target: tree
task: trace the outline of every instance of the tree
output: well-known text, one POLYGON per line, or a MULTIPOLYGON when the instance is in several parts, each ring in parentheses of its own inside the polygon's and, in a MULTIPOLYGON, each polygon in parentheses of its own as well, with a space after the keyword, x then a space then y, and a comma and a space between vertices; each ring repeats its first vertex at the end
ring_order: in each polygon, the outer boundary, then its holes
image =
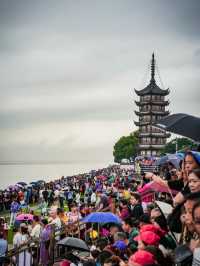
POLYGON ((129 136, 123 136, 115 143, 114 148, 113 154, 114 158, 114 161, 120 163, 122 159, 131 159, 129 158, 134 157, 137 155, 138 141, 138 131, 134 131, 136 132, 132 132, 129 136))
POLYGON ((177 150, 179 151, 183 151, 188 148, 191 149, 196 149, 197 147, 197 146, 194 142, 187 138, 175 138, 173 139, 167 143, 161 153, 162 154, 171 153, 175 153, 176 151, 176 144, 177 146, 177 150))

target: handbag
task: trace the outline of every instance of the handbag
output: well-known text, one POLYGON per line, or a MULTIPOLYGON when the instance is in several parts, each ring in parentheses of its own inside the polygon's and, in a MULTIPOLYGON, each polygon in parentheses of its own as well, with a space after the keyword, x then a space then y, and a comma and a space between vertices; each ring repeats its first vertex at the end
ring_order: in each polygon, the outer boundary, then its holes
POLYGON ((175 263, 180 266, 187 266, 192 265, 193 254, 189 247, 185 244, 183 245, 178 246, 175 250, 175 263))

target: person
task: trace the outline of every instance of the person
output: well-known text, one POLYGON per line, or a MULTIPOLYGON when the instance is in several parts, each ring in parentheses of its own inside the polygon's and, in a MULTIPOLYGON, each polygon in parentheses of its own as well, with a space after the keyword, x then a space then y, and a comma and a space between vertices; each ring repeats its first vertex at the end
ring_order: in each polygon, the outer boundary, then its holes
POLYGON ((65 198, 64 191, 62 188, 60 191, 59 198, 60 208, 64 209, 62 208, 64 208, 64 204, 65 198))
POLYGON ((60 240, 60 235, 62 224, 57 212, 57 208, 56 206, 52 206, 52 207, 50 211, 50 216, 52 220, 50 224, 54 226, 55 226, 55 240, 58 240, 56 241, 60 240))
POLYGON ((146 246, 149 245, 157 246, 158 247, 160 239, 160 236, 155 233, 156 232, 150 231, 141 231, 139 235, 134 238, 134 240, 138 242, 138 250, 143 249, 145 249, 146 246))
POLYGON ((149 252, 153 254, 156 260, 157 264, 161 266, 163 265, 168 266, 172 266, 172 265, 174 266, 174 260, 170 253, 164 256, 163 252, 158 247, 149 245, 147 246, 146 246, 144 250, 149 252))
POLYGON ((192 212, 193 208, 198 201, 199 201, 200 197, 200 192, 195 192, 197 193, 192 193, 189 195, 188 195, 186 200, 184 204, 185 210, 185 221, 184 219, 185 226, 185 230, 183 231, 182 238, 182 242, 185 243, 191 244, 196 238, 196 232, 192 215, 192 212))
POLYGON ((128 244, 132 251, 136 251, 137 249, 137 243, 134 239, 138 234, 139 232, 137 228, 139 223, 135 218, 129 218, 131 217, 124 219, 122 222, 122 227, 123 231, 127 234, 128 240, 128 244))
POLYGON ((190 194, 190 190, 188 182, 188 176, 191 171, 195 169, 200 168, 200 154, 199 152, 191 151, 187 151, 185 155, 184 159, 182 162, 180 175, 178 180, 172 180, 166 181, 164 180, 160 177, 151 173, 146 173, 146 178, 147 178, 164 186, 166 186, 170 189, 173 189, 179 191, 173 200, 174 202, 174 206, 176 206, 183 203, 188 194, 190 194))
POLYGON ((192 247, 193 255, 193 259, 192 266, 196 266, 200 265, 200 199, 194 206, 192 211, 192 215, 195 228, 196 233, 198 234, 198 239, 197 237, 195 245, 196 246, 192 247))
POLYGON ((108 198, 105 194, 102 193, 102 190, 97 190, 97 194, 99 198, 99 202, 96 208, 97 208, 96 211, 99 212, 105 211, 109 211, 110 209, 108 198))
POLYGON ((33 218, 32 230, 30 234, 31 238, 38 240, 39 240, 41 233, 41 228, 39 216, 34 215, 33 218))
POLYGON ((67 216, 62 208, 57 208, 57 212, 58 216, 60 219, 62 224, 65 225, 66 225, 68 221, 68 217, 67 216))
MULTIPOLYGON (((20 226, 19 230, 15 235, 13 239, 13 246, 17 248, 25 244, 29 241, 28 228, 26 224, 22 223, 20 226)), ((31 260, 31 255, 28 250, 27 250, 20 252, 16 257, 16 261, 18 266, 22 266, 27 265, 25 266, 30 266, 31 264, 32 258, 31 260)))
POLYGON ((8 244, 7 240, 4 239, 4 235, 3 232, 0 232, 0 266, 3 266, 4 264, 5 259, 7 250, 8 250, 8 244))
POLYGON ((155 257, 151 252, 144 250, 140 250, 136 252, 131 256, 130 257, 128 261, 128 266, 139 266, 152 265, 156 265, 156 261, 155 257))
POLYGON ((48 200, 48 194, 49 194, 47 189, 45 186, 45 188, 42 192, 42 196, 44 197, 41 197, 41 201, 43 199, 47 204, 48 200))
POLYGON ((48 221, 47 219, 43 219, 42 221, 41 219, 42 227, 42 228, 40 240, 40 263, 44 266, 50 265, 49 264, 49 255, 50 237, 51 231, 49 226, 48 225, 48 221))
POLYGON ((193 169, 189 174, 188 179, 189 186, 191 193, 198 192, 200 191, 200 168, 195 168, 197 169, 193 169))
POLYGON ((49 202, 45 201, 44 197, 41 201, 41 202, 38 206, 39 210, 40 208, 41 214, 43 216, 47 215, 47 211, 48 203, 49 202))
POLYGON ((140 194, 135 192, 131 192, 131 195, 128 207, 129 212, 130 216, 136 218, 138 221, 140 217, 141 216, 144 214, 143 208, 141 202, 141 198, 140 194))
POLYGON ((91 196, 91 204, 94 205, 96 204, 97 197, 96 196, 95 190, 93 189, 91 196))
POLYGON ((127 200, 123 199, 122 198, 119 202, 119 210, 118 215, 122 220, 128 217, 129 215, 129 211, 127 205, 127 200))
POLYGON ((81 219, 82 218, 80 213, 76 205, 77 204, 71 204, 71 212, 69 212, 67 213, 68 221, 72 223, 74 223, 81 219))
POLYGON ((10 222, 10 226, 14 225, 15 223, 16 217, 18 212, 20 208, 20 204, 18 203, 17 198, 14 198, 11 204, 10 211, 11 211, 10 222))

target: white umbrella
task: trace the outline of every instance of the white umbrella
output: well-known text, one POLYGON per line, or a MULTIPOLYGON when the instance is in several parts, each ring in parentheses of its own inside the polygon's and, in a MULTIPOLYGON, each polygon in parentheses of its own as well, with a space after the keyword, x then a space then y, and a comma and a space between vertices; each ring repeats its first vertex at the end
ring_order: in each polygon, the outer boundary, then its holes
POLYGON ((166 219, 171 212, 172 212, 173 208, 170 204, 160 201, 155 201, 155 202, 164 215, 165 217, 166 219))

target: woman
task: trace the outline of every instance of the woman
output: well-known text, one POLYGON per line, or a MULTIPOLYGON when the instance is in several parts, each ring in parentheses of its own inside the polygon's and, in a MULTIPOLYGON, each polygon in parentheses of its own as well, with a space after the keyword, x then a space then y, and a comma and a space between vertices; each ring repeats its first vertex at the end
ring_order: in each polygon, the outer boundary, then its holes
POLYGON ((196 233, 198 234, 198 239, 196 239, 196 240, 191 247, 191 248, 194 253, 193 254, 193 261, 192 266, 195 266, 200 265, 200 201, 194 205, 192 212, 193 221, 195 226, 196 233))
POLYGON ((198 192, 200 191, 200 168, 196 168, 198 169, 193 169, 190 173, 188 177, 189 188, 190 188, 191 193, 198 192))
MULTIPOLYGON (((28 226, 27 228, 26 224, 22 224, 21 223, 19 232, 16 233, 13 239, 13 246, 17 248, 18 248, 24 245, 28 242, 30 238, 28 232, 28 226)), ((17 265, 18 266, 24 266, 24 265, 28 266, 32 265, 32 260, 31 255, 28 250, 29 249, 27 249, 22 252, 16 257, 17 265)))
POLYGON ((118 216, 123 220, 129 216, 129 213, 127 205, 127 200, 123 199, 121 199, 119 203, 119 209, 118 216))
POLYGON ((47 266, 49 263, 49 253, 50 237, 51 231, 49 225, 48 227, 48 223, 47 219, 44 219, 40 222, 42 222, 43 229, 42 230, 40 240, 40 262, 43 266, 47 266))
POLYGON ((200 152, 190 151, 188 151, 185 155, 184 160, 182 163, 181 167, 181 171, 178 176, 178 180, 172 180, 166 181, 161 178, 162 177, 157 176, 152 173, 148 173, 146 174, 146 178, 148 178, 164 186, 166 186, 170 189, 173 189, 179 191, 179 192, 173 200, 174 202, 174 206, 176 206, 184 202, 185 198, 190 192, 190 190, 188 182, 188 176, 189 174, 192 170, 200 168, 200 152))

